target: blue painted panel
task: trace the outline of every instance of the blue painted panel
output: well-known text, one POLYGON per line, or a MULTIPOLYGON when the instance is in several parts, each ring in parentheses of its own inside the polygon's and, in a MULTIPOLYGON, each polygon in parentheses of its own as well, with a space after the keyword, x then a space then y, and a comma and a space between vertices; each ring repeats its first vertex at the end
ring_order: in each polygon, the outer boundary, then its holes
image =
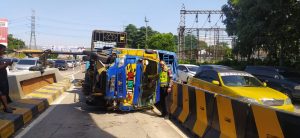
POLYGON ((141 84, 142 70, 143 70, 142 68, 142 64, 140 63, 138 63, 136 69, 135 83, 134 92, 133 103, 134 105, 138 105, 140 91, 141 89, 141 84))

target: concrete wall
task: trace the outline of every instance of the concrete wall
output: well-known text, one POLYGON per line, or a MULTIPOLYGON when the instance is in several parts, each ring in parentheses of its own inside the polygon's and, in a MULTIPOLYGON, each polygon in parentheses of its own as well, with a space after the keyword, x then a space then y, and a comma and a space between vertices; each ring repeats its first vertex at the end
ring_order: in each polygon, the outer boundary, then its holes
POLYGON ((10 71, 8 74, 9 88, 10 89, 9 94, 12 99, 15 100, 21 99, 25 97, 25 95, 22 89, 21 82, 24 81, 48 75, 53 74, 55 75, 55 78, 54 78, 56 82, 62 81, 64 77, 62 76, 58 70, 59 69, 53 68, 48 68, 50 69, 46 69, 44 73, 42 75, 40 71, 30 71, 26 70, 22 71, 13 71, 15 72, 10 71))

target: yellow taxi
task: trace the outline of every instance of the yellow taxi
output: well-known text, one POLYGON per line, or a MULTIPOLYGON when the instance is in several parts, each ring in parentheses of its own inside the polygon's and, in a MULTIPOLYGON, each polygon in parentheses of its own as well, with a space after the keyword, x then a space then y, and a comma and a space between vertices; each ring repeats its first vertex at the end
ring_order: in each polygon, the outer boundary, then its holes
POLYGON ((251 74, 245 72, 233 70, 219 69, 213 69, 211 70, 207 70, 197 73, 194 77, 190 79, 188 83, 194 86, 213 92, 221 94, 240 99, 240 100, 252 103, 257 103, 269 106, 275 108, 293 112, 294 111, 294 107, 292 103, 290 98, 284 94, 268 87, 266 87, 266 83, 261 82, 251 74))

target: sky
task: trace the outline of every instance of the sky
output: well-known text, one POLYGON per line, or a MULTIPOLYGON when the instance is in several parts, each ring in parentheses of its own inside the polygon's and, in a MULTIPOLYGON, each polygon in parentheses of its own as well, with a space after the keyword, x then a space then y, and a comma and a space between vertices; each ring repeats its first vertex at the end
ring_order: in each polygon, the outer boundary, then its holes
MULTIPOLYGON (((149 21, 148 24, 153 29, 162 33, 170 33, 177 34, 177 30, 180 20, 180 10, 184 4, 186 10, 220 10, 222 5, 226 4, 227 0, 0 0, 0 18, 7 18, 9 21, 9 33, 14 35, 16 37, 25 41, 26 45, 29 45, 31 26, 31 20, 32 10, 35 10, 36 22, 36 42, 39 47, 49 47, 53 46, 58 47, 72 48, 84 46, 85 47, 90 47, 92 30, 98 29, 102 30, 123 31, 126 25, 133 24, 138 27, 145 26, 144 18, 146 16, 149 21)), ((217 16, 211 17, 211 22, 208 22, 207 15, 199 15, 197 23, 195 15, 186 16, 186 27, 210 27, 214 25, 225 27, 223 25, 217 16)))

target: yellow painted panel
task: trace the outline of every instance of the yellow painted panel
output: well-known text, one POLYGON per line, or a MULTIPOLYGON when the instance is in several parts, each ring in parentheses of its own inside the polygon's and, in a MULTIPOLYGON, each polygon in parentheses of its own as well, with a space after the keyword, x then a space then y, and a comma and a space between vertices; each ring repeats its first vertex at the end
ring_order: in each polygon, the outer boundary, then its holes
POLYGON ((126 89, 127 93, 126 98, 123 102, 125 103, 123 104, 127 104, 131 105, 133 101, 134 94, 135 88, 134 90, 135 86, 136 68, 137 65, 135 64, 128 64, 126 67, 126 89), (131 78, 132 77, 134 78, 131 78))
POLYGON ((12 121, 8 120, 0 120, 0 134, 1 138, 7 138, 13 134, 14 132, 14 123, 12 121))
POLYGON ((36 100, 27 99, 23 99, 18 101, 20 103, 32 104, 37 105, 39 113, 40 112, 42 112, 45 108, 44 102, 43 102, 36 100))
POLYGON ((59 97, 60 96, 60 92, 56 90, 40 89, 38 90, 36 90, 36 92, 47 93, 55 94, 56 97, 59 97))
POLYGON ((53 95, 49 95, 36 93, 35 94, 34 92, 26 96, 28 98, 43 98, 47 99, 48 103, 52 103, 54 100, 52 96, 53 95))
POLYGON ((17 109, 13 111, 13 114, 17 114, 22 115, 24 124, 25 124, 32 120, 32 111, 30 109, 24 108, 15 108, 17 109))
POLYGON ((38 107, 38 111, 39 113, 43 111, 44 111, 45 107, 44 102, 43 104, 39 104, 38 107))
POLYGON ((222 96, 217 95, 216 99, 217 101, 217 105, 219 120, 221 134, 220 137, 223 138, 234 138, 238 137, 236 135, 235 121, 234 119, 232 107, 231 100, 222 96))
POLYGON ((259 135, 259 137, 266 137, 283 138, 284 136, 280 125, 276 114, 276 111, 271 109, 256 105, 253 105, 251 106, 255 120, 256 125, 259 135))
POLYGON ((178 85, 179 84, 175 83, 174 84, 172 87, 172 101, 170 109, 171 114, 173 114, 176 110, 178 102, 177 101, 178 91, 177 87, 178 89, 178 85))
POLYGON ((183 92, 182 96, 183 100, 182 103, 183 101, 183 105, 182 109, 183 108, 181 113, 178 118, 180 120, 178 121, 184 122, 186 119, 189 113, 189 100, 188 87, 187 85, 183 85, 183 89, 182 93, 183 92))
POLYGON ((68 89, 68 86, 61 84, 53 83, 55 84, 50 85, 53 86, 63 87, 64 89, 64 91, 68 89))
POLYGON ((196 105, 197 119, 193 128, 193 132, 198 135, 198 136, 203 137, 203 136, 208 125, 207 115, 207 111, 206 102, 205 93, 202 91, 198 89, 196 89, 196 105))
POLYGON ((29 99, 22 99, 17 102, 29 104, 33 104, 37 105, 43 103, 41 101, 29 99))
POLYGON ((64 91, 64 87, 62 86, 46 86, 41 89, 48 89, 46 88, 50 89, 54 89, 60 91, 62 94, 64 91))

